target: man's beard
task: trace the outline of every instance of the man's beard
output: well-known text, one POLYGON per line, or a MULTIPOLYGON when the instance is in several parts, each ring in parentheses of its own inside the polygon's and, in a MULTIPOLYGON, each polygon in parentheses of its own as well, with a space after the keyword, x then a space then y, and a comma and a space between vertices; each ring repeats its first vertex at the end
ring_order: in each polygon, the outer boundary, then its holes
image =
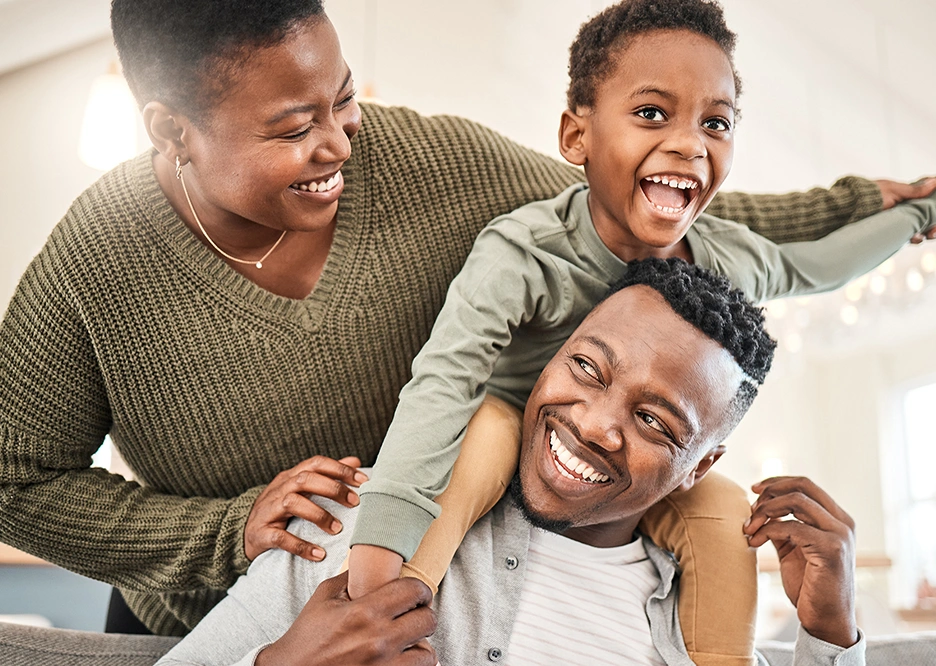
POLYGON ((512 498, 521 511, 525 519, 533 526, 540 529, 558 534, 562 534, 572 526, 572 521, 568 520, 555 519, 551 519, 540 514, 530 507, 525 498, 520 479, 520 471, 518 469, 510 483, 509 490, 512 498))

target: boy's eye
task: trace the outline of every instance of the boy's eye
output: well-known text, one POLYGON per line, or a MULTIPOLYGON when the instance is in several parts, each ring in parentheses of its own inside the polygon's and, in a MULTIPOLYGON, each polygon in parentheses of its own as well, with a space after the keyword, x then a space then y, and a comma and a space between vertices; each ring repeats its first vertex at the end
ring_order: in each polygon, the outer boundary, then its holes
POLYGON ((665 120, 665 116, 661 110, 655 107, 644 107, 636 112, 638 116, 646 120, 657 122, 665 120))
POLYGON ((703 127, 710 130, 722 132, 728 131, 732 128, 730 124, 726 119, 717 117, 708 119, 703 122, 703 127))

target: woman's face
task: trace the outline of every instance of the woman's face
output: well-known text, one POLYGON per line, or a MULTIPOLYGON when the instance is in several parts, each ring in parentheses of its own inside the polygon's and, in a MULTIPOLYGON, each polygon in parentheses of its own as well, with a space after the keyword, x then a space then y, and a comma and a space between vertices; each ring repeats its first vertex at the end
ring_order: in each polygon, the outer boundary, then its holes
POLYGON ((329 20, 322 15, 305 23, 277 45, 255 51, 230 74, 230 85, 199 126, 187 125, 183 133, 190 165, 185 168, 186 183, 200 218, 209 228, 234 227, 256 224, 279 230, 315 231, 328 227, 335 218, 338 199, 345 185, 340 170, 351 152, 350 140, 360 128, 361 112, 355 101, 352 75, 342 56, 337 34, 329 20))

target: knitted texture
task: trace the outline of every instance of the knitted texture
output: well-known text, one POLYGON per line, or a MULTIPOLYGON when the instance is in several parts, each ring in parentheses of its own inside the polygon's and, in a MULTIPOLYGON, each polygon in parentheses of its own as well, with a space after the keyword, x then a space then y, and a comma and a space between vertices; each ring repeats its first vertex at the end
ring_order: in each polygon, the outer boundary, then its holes
MULTIPOLYGON (((120 587, 139 618, 156 633, 182 635, 207 612, 248 565, 243 548, 243 525, 258 493, 277 473, 313 455, 356 456, 372 465, 416 353, 426 340, 449 283, 462 264, 479 229, 491 219, 529 201, 551 197, 581 178, 581 172, 517 145, 472 122, 452 117, 423 117, 405 109, 363 105, 364 123, 343 172, 345 182, 333 244, 319 283, 305 300, 293 300, 265 292, 229 267, 198 240, 178 218, 159 188, 148 152, 105 175, 77 199, 24 274, 0 327, 0 540, 64 567, 120 587), (108 433, 138 478, 138 484, 90 467, 91 457, 108 433)), ((872 183, 855 180, 856 185, 818 194, 800 219, 789 219, 782 197, 723 195, 712 204, 716 211, 729 210, 767 236, 785 240, 814 238, 817 218, 838 225, 850 217, 860 199, 869 210, 880 197, 872 183)))

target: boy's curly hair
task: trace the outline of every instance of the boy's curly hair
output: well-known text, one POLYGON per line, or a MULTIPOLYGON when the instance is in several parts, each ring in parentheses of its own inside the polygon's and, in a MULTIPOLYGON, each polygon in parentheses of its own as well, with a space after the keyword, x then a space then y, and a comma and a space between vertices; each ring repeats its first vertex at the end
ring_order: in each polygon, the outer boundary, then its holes
POLYGON ((203 120, 213 104, 222 97, 233 72, 249 58, 253 51, 278 44, 300 23, 314 17, 325 17, 322 0, 129 0, 111 0, 111 27, 125 77, 140 107, 151 101, 160 101, 195 120, 203 120))
POLYGON ((596 101, 597 89, 614 71, 617 58, 628 44, 628 37, 656 30, 685 29, 712 39, 724 50, 730 62, 735 82, 736 96, 740 96, 741 81, 734 67, 733 58, 736 36, 726 25, 721 6, 713 0, 624 0, 603 11, 582 25, 570 49, 569 71, 570 83, 567 93, 568 108, 574 111, 580 107, 593 107, 596 101))

